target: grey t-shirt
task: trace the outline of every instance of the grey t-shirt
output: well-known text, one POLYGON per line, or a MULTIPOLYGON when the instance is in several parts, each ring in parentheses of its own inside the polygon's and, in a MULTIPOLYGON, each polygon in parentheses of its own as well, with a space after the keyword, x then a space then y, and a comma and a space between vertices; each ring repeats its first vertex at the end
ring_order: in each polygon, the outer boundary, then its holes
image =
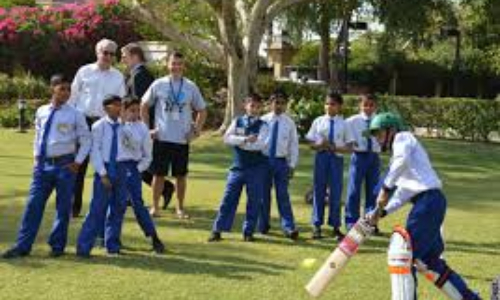
POLYGON ((205 109, 206 104, 196 84, 186 78, 174 80, 169 76, 156 79, 143 96, 142 101, 150 106, 155 105, 155 127, 158 128, 158 139, 161 141, 182 144, 188 144, 186 137, 191 132, 192 114, 193 109, 199 111, 205 109))

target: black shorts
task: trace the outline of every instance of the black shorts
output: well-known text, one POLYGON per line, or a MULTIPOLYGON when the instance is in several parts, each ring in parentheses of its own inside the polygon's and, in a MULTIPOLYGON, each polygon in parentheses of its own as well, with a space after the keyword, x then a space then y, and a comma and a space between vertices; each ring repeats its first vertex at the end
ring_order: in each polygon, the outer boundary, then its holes
POLYGON ((170 175, 175 177, 187 175, 188 171, 189 151, 189 144, 181 144, 159 141, 155 140, 153 146, 153 160, 150 167, 150 172, 155 175, 166 176, 170 175))

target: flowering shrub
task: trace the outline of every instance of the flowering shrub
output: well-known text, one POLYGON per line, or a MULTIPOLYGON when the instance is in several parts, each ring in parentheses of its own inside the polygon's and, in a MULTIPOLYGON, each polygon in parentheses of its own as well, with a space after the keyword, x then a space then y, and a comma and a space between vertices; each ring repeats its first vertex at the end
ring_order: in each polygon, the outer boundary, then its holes
POLYGON ((17 70, 28 70, 33 74, 47 77, 56 72, 62 72, 68 74, 74 74, 81 65, 95 60, 95 52, 94 47, 97 41, 105 37, 112 39, 120 45, 141 39, 140 35, 134 29, 135 23, 128 9, 114 0, 99 4, 90 3, 84 5, 68 4, 63 6, 45 9, 40 7, 16 7, 9 9, 0 8, 0 72, 11 74, 17 70))

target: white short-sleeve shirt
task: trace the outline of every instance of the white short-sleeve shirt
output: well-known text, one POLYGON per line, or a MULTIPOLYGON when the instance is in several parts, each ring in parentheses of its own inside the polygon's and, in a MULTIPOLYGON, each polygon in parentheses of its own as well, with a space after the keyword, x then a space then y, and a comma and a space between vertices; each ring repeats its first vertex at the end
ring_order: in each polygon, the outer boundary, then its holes
MULTIPOLYGON (((306 136, 306 139, 310 141, 318 144, 324 141, 329 139, 330 125, 331 124, 330 120, 333 119, 334 123, 334 136, 333 140, 336 147, 343 147, 348 146, 346 145, 355 141, 353 137, 350 129, 342 117, 337 115, 333 117, 328 115, 324 115, 319 117, 314 120, 309 131, 306 136)), ((339 156, 343 154, 335 153, 339 156)))
POLYGON ((161 141, 182 144, 188 143, 187 137, 191 130, 192 124, 192 116, 193 110, 198 111, 206 109, 206 104, 199 89, 194 82, 184 77, 180 79, 173 80, 172 76, 167 76, 162 78, 155 80, 143 96, 141 101, 151 106, 155 105, 155 126, 158 130, 158 139, 161 141))

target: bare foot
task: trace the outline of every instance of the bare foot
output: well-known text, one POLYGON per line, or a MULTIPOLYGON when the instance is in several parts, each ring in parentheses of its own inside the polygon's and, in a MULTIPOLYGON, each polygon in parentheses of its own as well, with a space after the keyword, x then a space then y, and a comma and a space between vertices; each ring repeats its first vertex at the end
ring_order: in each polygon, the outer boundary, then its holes
POLYGON ((149 212, 150 214, 153 218, 157 218, 160 217, 160 213, 159 210, 157 210, 153 208, 151 208, 149 212))

